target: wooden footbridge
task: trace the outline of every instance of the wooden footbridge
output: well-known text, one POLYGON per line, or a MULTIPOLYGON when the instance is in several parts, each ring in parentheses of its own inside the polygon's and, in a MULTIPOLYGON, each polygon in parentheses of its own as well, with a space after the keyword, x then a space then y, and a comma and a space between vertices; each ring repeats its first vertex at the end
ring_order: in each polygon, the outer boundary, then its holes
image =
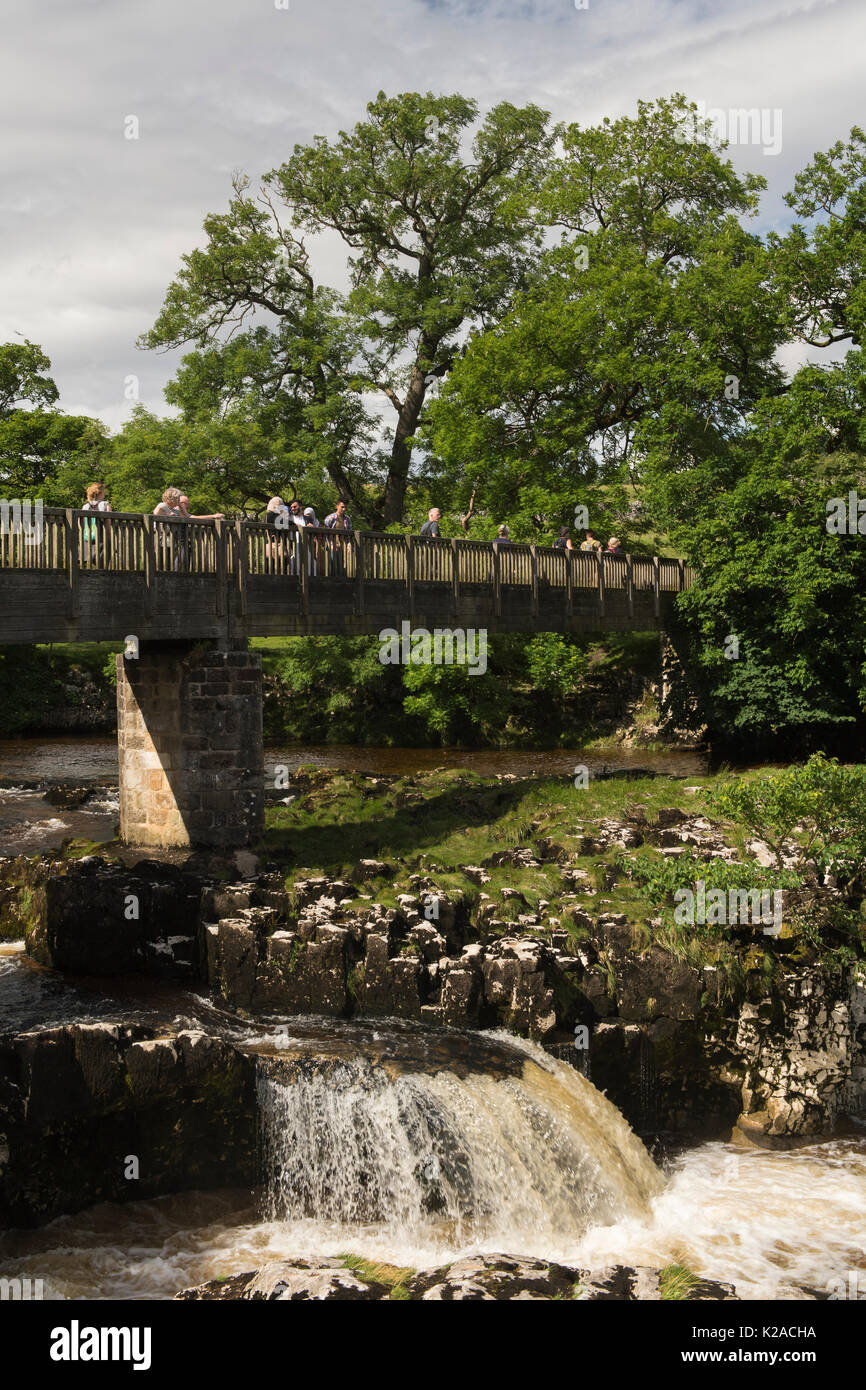
POLYGON ((142 641, 234 640, 256 636, 378 633, 407 619, 416 626, 485 629, 490 632, 527 631, 584 632, 663 628, 676 593, 692 584, 692 570, 677 560, 607 556, 535 546, 293 527, 279 531, 255 521, 171 521, 139 514, 101 514, 46 508, 29 527, 9 525, 0 534, 0 644, 120 640, 133 633, 142 641))

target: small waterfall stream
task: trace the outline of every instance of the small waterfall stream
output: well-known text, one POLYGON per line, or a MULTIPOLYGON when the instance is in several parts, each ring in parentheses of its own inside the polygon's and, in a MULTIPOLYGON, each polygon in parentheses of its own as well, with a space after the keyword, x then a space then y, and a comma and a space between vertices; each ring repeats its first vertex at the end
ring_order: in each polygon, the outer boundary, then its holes
POLYGON ((310 1220, 351 1229, 375 1226, 382 1237, 389 1230, 401 1245, 492 1243, 494 1247, 520 1251, 579 1238, 589 1226, 645 1216, 651 1199, 663 1189, 663 1178, 619 1112, 582 1075, 534 1046, 510 1038, 499 1045, 511 1055, 511 1064, 495 1070, 396 1068, 359 1055, 318 1066, 267 1057, 259 1058, 258 1096, 262 1128, 267 1220, 292 1222, 310 1220))

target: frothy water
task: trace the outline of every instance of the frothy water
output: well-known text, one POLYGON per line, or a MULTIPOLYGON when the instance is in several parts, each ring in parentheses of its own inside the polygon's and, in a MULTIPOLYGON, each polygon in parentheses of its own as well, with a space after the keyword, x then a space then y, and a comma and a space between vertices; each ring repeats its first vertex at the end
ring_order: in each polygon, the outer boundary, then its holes
POLYGON ((579 1074, 532 1045, 508 1045, 525 1055, 517 1072, 496 1076, 475 1072, 460 1076, 449 1070, 392 1076, 387 1068, 360 1059, 296 1074, 289 1080, 272 1075, 261 1060, 258 1092, 264 1142, 268 1219, 292 1222, 310 1217, 352 1228, 361 1224, 433 1252, 444 1236, 457 1247, 479 1239, 497 1249, 540 1249, 556 1238, 575 1240, 592 1224, 648 1215, 650 1199, 662 1189, 662 1177, 616 1108, 579 1074))
POLYGON ((581 1268, 682 1263, 696 1274, 733 1283, 742 1298, 794 1299, 848 1284, 853 1271, 866 1284, 866 1139, 846 1138, 781 1154, 710 1142, 677 1157, 663 1177, 616 1109, 580 1075, 534 1045, 499 1034, 484 1036, 493 1072, 456 1064, 431 1069, 394 1051, 363 1057, 301 1051, 288 1060, 270 1053, 258 1062, 265 1186, 261 1192, 190 1193, 122 1206, 104 1204, 31 1232, 11 1232, 0 1238, 0 1271, 4 1276, 42 1278, 49 1298, 169 1298, 184 1287, 257 1268, 270 1260, 354 1255, 417 1269, 434 1267, 468 1254, 502 1252, 552 1259, 581 1268))

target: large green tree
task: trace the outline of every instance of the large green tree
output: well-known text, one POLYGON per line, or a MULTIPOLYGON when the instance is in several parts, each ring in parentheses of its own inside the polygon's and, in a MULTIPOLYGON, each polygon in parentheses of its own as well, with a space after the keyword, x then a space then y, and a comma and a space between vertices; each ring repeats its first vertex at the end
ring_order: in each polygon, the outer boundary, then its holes
POLYGON ((466 328, 497 321, 521 281, 540 233, 532 209, 533 192, 543 172, 551 140, 544 111, 503 103, 488 113, 469 140, 478 115, 476 103, 460 96, 380 95, 367 107, 367 118, 332 142, 320 136, 267 175, 255 196, 246 179, 237 179, 228 212, 206 218, 207 246, 186 256, 154 326, 141 341, 152 348, 193 344, 172 394, 187 412, 233 410, 267 418, 274 434, 282 434, 299 467, 318 460, 336 488, 369 524, 386 525, 402 521, 415 437, 431 383, 448 375, 466 328), (305 235, 338 234, 348 253, 348 293, 316 283, 305 235))
POLYGON ((669 479, 662 502, 673 536, 699 568, 699 583, 679 600, 680 626, 674 637, 685 666, 685 677, 674 685, 670 712, 677 724, 708 725, 714 742, 738 752, 799 754, 804 750, 827 746, 851 756, 861 754, 866 718, 866 537, 857 530, 840 533, 829 523, 834 515, 833 498, 848 501, 851 490, 866 498, 866 368, 858 352, 836 368, 804 367, 794 378, 789 392, 758 404, 748 436, 735 444, 725 459, 705 460, 669 479))
POLYGON ((552 165, 540 194, 541 217, 561 238, 547 249, 533 277, 501 322, 472 336, 432 412, 432 441, 456 490, 466 493, 478 483, 482 500, 502 516, 525 510, 524 494, 546 493, 563 520, 589 484, 601 480, 640 481, 644 467, 667 464, 673 454, 712 451, 716 438, 739 431, 755 400, 781 383, 772 355, 780 337, 780 309, 770 289, 764 245, 739 220, 755 211, 762 178, 737 173, 707 132, 697 141, 682 141, 682 126, 695 110, 680 96, 638 106, 637 115, 586 128, 572 124, 563 133, 563 156, 552 165))
POLYGON ((848 340, 862 346, 866 319, 866 136, 861 128, 853 127, 848 142, 838 141, 826 152, 817 153, 810 164, 796 176, 793 190, 785 197, 789 205, 805 222, 796 222, 786 235, 770 234, 769 241, 776 280, 787 307, 787 322, 791 335, 814 346, 825 347, 848 340))
POLYGON ((107 432, 99 421, 86 417, 64 415, 55 407, 60 394, 50 373, 51 361, 36 344, 26 341, 0 345, 0 490, 6 497, 41 498, 50 505, 79 506, 84 499, 84 488, 101 474, 107 432))

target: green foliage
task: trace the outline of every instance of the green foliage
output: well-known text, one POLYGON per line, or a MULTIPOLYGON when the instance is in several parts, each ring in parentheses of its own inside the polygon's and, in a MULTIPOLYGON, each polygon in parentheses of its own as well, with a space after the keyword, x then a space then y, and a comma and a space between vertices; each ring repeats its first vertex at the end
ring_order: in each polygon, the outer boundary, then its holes
POLYGON ((861 878, 866 860, 866 765, 846 766, 817 753, 804 765, 765 773, 752 778, 739 778, 717 784, 709 795, 709 806, 718 814, 738 822, 767 843, 781 868, 784 842, 793 840, 799 845, 801 865, 829 871, 842 882, 861 878))
POLYGON ((786 304, 788 329, 799 339, 821 346, 850 339, 861 347, 866 319, 866 136, 861 128, 853 127, 848 142, 837 141, 828 152, 816 154, 810 164, 796 176, 794 188, 786 200, 791 208, 812 225, 795 224, 784 238, 774 233, 769 237, 775 279, 786 304))
POLYGON ((63 702, 64 694, 62 682, 52 668, 48 653, 41 649, 13 646, 0 649, 0 731, 8 737, 39 727, 41 719, 52 709, 63 702))
POLYGON ((499 635, 488 640, 487 671, 474 675, 466 665, 383 665, 379 658, 380 644, 376 637, 288 639, 265 649, 265 669, 277 679, 276 689, 265 698, 265 735, 307 743, 346 742, 411 746, 569 746, 599 732, 596 704, 597 692, 602 688, 620 709, 630 659, 646 664, 647 650, 652 664, 657 658, 657 643, 613 636, 605 643, 547 633, 531 637, 499 635))
POLYGON ((699 1281, 695 1275, 687 1268, 679 1264, 672 1264, 660 1270, 659 1283, 660 1294, 663 1301, 680 1301, 688 1299, 690 1292, 699 1281))
POLYGON ((548 140, 545 112, 503 103, 487 114, 466 150, 466 133, 478 116, 475 102, 459 96, 380 95, 367 106, 367 118, 332 143, 320 136, 264 177, 259 195, 250 194, 248 180, 237 177, 228 212, 206 218, 207 248, 187 254, 154 326, 143 340, 150 347, 193 344, 173 394, 187 417, 255 424, 291 462, 291 477, 311 459, 368 525, 402 522, 414 438, 430 383, 448 373, 464 328, 500 312, 540 231, 530 213, 531 190, 544 164, 548 140), (350 292, 347 297, 315 282, 303 233, 337 232, 349 253, 350 292), (380 419, 364 402, 372 394, 394 411, 390 449, 374 447, 380 419))
POLYGON ((83 502, 87 484, 100 478, 107 433, 100 422, 84 417, 68 416, 53 408, 58 398, 57 386, 48 374, 50 359, 35 345, 26 340, 20 344, 0 344, 0 493, 8 498, 41 498, 50 505, 77 506, 83 502))
POLYGON ((858 352, 840 369, 803 368, 785 398, 762 403, 754 413, 754 433, 719 458, 706 460, 654 482, 651 491, 658 512, 699 570, 699 583, 678 600, 680 622, 673 635, 686 677, 673 689, 670 713, 680 726, 708 725, 716 747, 746 748, 764 756, 830 745, 840 752, 862 746, 866 700, 866 627, 863 596, 866 583, 866 551, 859 536, 828 533, 828 503, 866 484, 862 407, 866 396, 866 370, 858 352), (728 638, 739 639, 732 658, 728 638))
POLYGON ((431 405, 430 437, 452 487, 463 498, 475 487, 481 504, 498 518, 537 511, 569 521, 576 501, 590 505, 591 525, 600 525, 597 484, 631 481, 627 468, 634 461, 666 458, 677 439, 738 432, 758 395, 780 381, 771 357, 779 340, 778 310, 766 287, 765 252, 759 240, 741 228, 737 215, 754 213, 763 179, 737 175, 712 142, 681 142, 677 134, 692 108, 680 97, 638 105, 637 115, 589 128, 571 125, 563 133, 563 155, 551 167, 539 196, 541 221, 561 232, 560 243, 545 251, 504 317, 470 339, 438 401, 431 405), (739 379, 737 398, 725 392, 728 376, 739 379))

